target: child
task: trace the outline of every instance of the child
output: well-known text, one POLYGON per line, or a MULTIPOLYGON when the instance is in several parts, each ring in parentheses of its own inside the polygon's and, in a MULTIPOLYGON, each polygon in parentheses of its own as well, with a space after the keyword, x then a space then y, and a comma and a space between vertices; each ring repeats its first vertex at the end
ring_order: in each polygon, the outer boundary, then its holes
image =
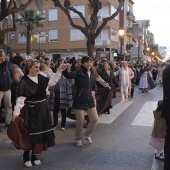
POLYGON ((160 100, 158 103, 157 109, 153 111, 154 117, 155 118, 154 123, 152 134, 149 145, 151 145, 154 149, 155 147, 156 152, 155 155, 155 159, 163 161, 164 160, 164 156, 163 152, 165 140, 166 130, 166 123, 165 119, 162 118, 161 115, 163 104, 162 100, 161 102, 160 100))

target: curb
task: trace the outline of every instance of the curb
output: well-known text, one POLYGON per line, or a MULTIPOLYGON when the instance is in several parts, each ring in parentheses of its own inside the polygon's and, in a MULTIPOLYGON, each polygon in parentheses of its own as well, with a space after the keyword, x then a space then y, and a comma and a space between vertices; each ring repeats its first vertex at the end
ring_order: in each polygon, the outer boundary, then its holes
POLYGON ((8 131, 6 130, 0 133, 0 141, 6 140, 8 137, 6 132, 8 131))

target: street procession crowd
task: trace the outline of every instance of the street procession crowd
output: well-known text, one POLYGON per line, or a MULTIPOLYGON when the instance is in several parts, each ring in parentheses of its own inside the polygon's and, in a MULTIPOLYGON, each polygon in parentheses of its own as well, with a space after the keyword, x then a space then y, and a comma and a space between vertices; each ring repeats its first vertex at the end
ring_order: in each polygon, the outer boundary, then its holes
MULTIPOLYGON (((37 156, 43 151, 47 150, 47 148, 55 145, 55 138, 54 131, 58 126, 58 114, 61 113, 61 129, 63 132, 66 128, 66 117, 76 119, 75 138, 75 147, 82 147, 84 143, 88 144, 92 143, 91 135, 97 125, 98 119, 98 115, 103 114, 110 114, 110 110, 112 107, 112 100, 116 99, 116 94, 120 92, 121 98, 120 103, 122 104, 128 101, 129 98, 135 97, 134 90, 135 86, 137 85, 141 94, 145 95, 147 93, 158 85, 161 87, 164 85, 163 80, 163 71, 168 65, 168 63, 151 62, 143 61, 139 62, 119 61, 109 61, 105 58, 97 59, 86 56, 67 58, 60 58, 55 62, 46 57, 45 52, 38 56, 33 53, 27 56, 19 56, 13 51, 8 57, 1 48, 0 51, 0 97, 1 115, 2 113, 2 109, 5 114, 5 126, 8 127, 7 134, 12 141, 15 147, 19 148, 24 150, 23 157, 24 165, 27 167, 32 167, 32 164, 38 165, 42 164, 40 160, 37 156), (87 121, 87 127, 85 131, 83 131, 84 121, 85 117, 87 121), (159 84, 155 81, 159 79, 159 84), (51 112, 53 113, 52 118, 51 117, 51 112), (75 118, 73 115, 74 111, 75 118)), ((155 158, 163 160, 162 150, 165 142, 165 134, 160 141, 155 135, 151 137, 150 145, 156 149, 155 158)), ((160 107, 156 110, 159 111, 160 107)))

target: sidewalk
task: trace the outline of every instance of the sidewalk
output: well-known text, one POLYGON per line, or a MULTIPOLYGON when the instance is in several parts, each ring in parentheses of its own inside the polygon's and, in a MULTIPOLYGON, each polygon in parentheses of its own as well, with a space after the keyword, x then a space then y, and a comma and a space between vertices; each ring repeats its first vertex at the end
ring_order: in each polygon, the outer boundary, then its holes
POLYGON ((2 141, 8 138, 6 133, 7 131, 7 126, 6 128, 4 123, 0 123, 0 130, 1 128, 0 137, 0 141, 2 141))

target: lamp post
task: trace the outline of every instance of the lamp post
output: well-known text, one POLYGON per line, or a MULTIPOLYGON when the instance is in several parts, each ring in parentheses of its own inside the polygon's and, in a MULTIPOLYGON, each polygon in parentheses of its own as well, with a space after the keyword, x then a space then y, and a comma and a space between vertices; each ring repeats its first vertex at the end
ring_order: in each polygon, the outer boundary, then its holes
POLYGON ((155 52, 152 52, 151 55, 151 63, 152 61, 153 56, 154 58, 155 52))
POLYGON ((125 31, 124 28, 119 28, 119 32, 120 42, 120 54, 122 58, 122 52, 123 40, 125 31))
POLYGON ((140 52, 140 48, 142 44, 142 38, 143 37, 139 36, 138 41, 138 65, 139 63, 140 52))
POLYGON ((38 35, 39 41, 39 55, 40 57, 40 52, 41 50, 40 45, 42 36, 43 37, 47 37, 49 35, 44 34, 46 35, 38 35))

